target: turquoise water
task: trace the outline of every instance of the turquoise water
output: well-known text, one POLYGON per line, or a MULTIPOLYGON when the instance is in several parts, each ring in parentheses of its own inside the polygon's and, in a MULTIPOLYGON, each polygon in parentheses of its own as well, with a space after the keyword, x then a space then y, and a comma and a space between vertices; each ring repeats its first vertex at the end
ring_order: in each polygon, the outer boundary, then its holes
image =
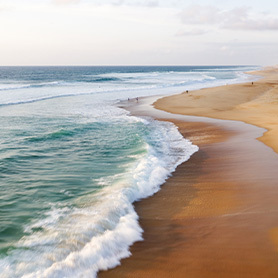
POLYGON ((143 138, 149 131, 140 124, 98 122, 88 123, 76 122, 59 118, 27 118, 10 117, 1 119, 2 133, 2 141, 5 148, 1 150, 0 156, 1 160, 0 168, 1 176, 1 221, 0 242, 1 254, 7 255, 8 250, 12 247, 11 242, 20 239, 24 234, 24 226, 35 219, 40 219, 53 205, 58 204, 62 207, 75 204, 74 199, 91 194, 101 189, 103 185, 99 185, 98 180, 105 176, 115 176, 123 173, 127 165, 134 163, 136 155, 146 153, 143 138), (115 135, 118 140, 113 140, 115 135))
POLYGON ((151 119, 134 117, 115 105, 121 100, 150 95, 176 93, 183 90, 238 82, 250 78, 242 72, 254 68, 250 67, 56 67, 27 68, 21 67, 10 68, 0 67, 0 121, 1 127, 0 150, 0 272, 2 277, 95 277, 98 271, 117 266, 122 258, 130 256, 129 247, 134 242, 142 239, 142 230, 132 203, 155 193, 179 164, 188 159, 198 148, 182 137, 175 126, 170 123, 156 121, 151 119))

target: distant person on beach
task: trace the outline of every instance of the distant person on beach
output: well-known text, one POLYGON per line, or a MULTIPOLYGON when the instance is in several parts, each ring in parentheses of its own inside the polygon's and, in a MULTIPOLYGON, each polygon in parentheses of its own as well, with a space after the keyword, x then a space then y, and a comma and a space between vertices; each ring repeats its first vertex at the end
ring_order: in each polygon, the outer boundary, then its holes
POLYGON ((137 103, 139 99, 137 96, 136 99, 137 103))

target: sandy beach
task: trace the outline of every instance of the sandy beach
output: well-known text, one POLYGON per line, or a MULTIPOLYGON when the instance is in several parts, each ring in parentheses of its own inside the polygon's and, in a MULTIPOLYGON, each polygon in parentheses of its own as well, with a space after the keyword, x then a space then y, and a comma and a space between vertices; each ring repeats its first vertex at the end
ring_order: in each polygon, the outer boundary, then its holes
POLYGON ((175 114, 207 117, 212 119, 194 117, 176 116, 168 113, 151 110, 146 111, 143 104, 136 104, 129 109, 136 115, 150 115, 157 118, 174 122, 184 136, 200 147, 199 151, 192 156, 190 160, 179 166, 171 178, 163 185, 161 190, 154 196, 136 203, 135 207, 140 217, 140 223, 144 230, 144 241, 135 243, 130 250, 133 256, 122 261, 121 266, 108 271, 99 273, 99 277, 250 277, 278 277, 278 157, 278 68, 269 68, 264 71, 253 73, 264 77, 253 83, 229 85, 185 93, 160 99, 154 104, 155 108, 175 114))
POLYGON ((202 90, 194 91, 160 99, 155 104, 155 108, 177 114, 201 116, 220 119, 234 120, 241 121, 252 124, 256 126, 262 127, 268 130, 260 140, 278 152, 278 105, 278 68, 271 67, 259 72, 252 72, 251 74, 265 77, 263 79, 251 83, 230 85, 213 88, 207 88, 202 90))

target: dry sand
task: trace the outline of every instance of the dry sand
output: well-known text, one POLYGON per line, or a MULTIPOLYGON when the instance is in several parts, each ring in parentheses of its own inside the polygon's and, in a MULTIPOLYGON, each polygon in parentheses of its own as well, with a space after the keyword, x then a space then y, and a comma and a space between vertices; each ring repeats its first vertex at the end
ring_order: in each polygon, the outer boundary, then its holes
MULTIPOLYGON (((192 156, 190 160, 179 166, 174 174, 155 196, 134 204, 140 218, 140 223, 144 230, 144 241, 136 243, 131 247, 132 256, 122 261, 122 266, 100 273, 98 277, 188 277, 192 278, 229 277, 278 277, 278 155, 271 149, 278 150, 277 137, 278 128, 277 93, 277 69, 264 71, 265 78, 252 84, 233 85, 201 90, 161 99, 154 106, 169 112, 243 121, 261 126, 269 130, 261 139, 265 145, 254 138, 263 134, 261 129, 241 123, 232 123, 228 121, 207 121, 196 118, 184 118, 156 113, 157 117, 167 117, 177 125, 184 136, 200 147, 199 151, 192 156)), ((141 114, 139 105, 132 111, 137 114, 141 114)))
POLYGON ((202 116, 220 119, 236 120, 241 121, 265 128, 268 130, 260 140, 272 148, 278 153, 278 68, 269 68, 262 71, 252 73, 265 77, 257 82, 243 84, 229 85, 189 92, 178 95, 162 98, 155 103, 155 108, 167 111, 173 113, 188 115, 202 116))

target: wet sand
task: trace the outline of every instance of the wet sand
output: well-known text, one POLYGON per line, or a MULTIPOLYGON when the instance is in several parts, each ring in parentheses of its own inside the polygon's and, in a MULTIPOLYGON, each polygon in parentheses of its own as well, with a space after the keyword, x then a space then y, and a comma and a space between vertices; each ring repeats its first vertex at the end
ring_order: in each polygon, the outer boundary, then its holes
MULTIPOLYGON (((136 203, 135 207, 140 217, 140 223, 144 230, 144 241, 135 243, 130 250, 132 254, 130 258, 123 260, 121 266, 108 271, 99 273, 99 277, 278 277, 278 155, 272 149, 276 149, 275 138, 272 132, 269 146, 255 139, 263 135, 266 130, 240 122, 216 120, 204 118, 181 116, 147 109, 143 102, 130 108, 137 115, 148 115, 174 122, 179 128, 182 134, 200 147, 199 152, 195 153, 188 161, 179 166, 171 178, 163 185, 161 190, 154 196, 136 203)), ((245 85, 242 84, 244 97, 240 95, 231 107, 246 104, 245 85)), ((264 87, 260 87, 252 96, 257 96, 247 102, 264 95, 262 91, 264 87)), ((173 104, 169 105, 170 97, 161 109, 167 110, 174 109, 173 104)), ((208 109, 213 109, 213 113, 221 118, 225 113, 216 114, 216 107, 210 108, 208 104, 208 109)), ((203 114, 196 111, 196 115, 216 117, 207 112, 203 114)), ((178 109, 180 114, 187 114, 185 110, 178 109)), ((183 105, 180 98, 177 103, 179 107, 183 105)), ((238 118, 232 112, 232 107, 229 115, 238 118)), ((231 92, 241 85, 231 85, 236 86, 231 92)), ((221 88, 220 93, 226 93, 221 88)), ((269 116, 266 108, 267 120, 269 116)), ((234 113, 239 113, 237 108, 234 113)), ((277 121, 274 116, 273 122, 277 121)))
POLYGON ((278 67, 274 68, 268 68, 263 71, 251 73, 265 77, 253 83, 237 84, 212 88, 208 88, 163 98, 156 101, 154 106, 159 109, 173 113, 188 115, 202 116, 219 119, 224 119, 241 121, 265 128, 268 130, 260 140, 272 148, 278 153, 278 67))

